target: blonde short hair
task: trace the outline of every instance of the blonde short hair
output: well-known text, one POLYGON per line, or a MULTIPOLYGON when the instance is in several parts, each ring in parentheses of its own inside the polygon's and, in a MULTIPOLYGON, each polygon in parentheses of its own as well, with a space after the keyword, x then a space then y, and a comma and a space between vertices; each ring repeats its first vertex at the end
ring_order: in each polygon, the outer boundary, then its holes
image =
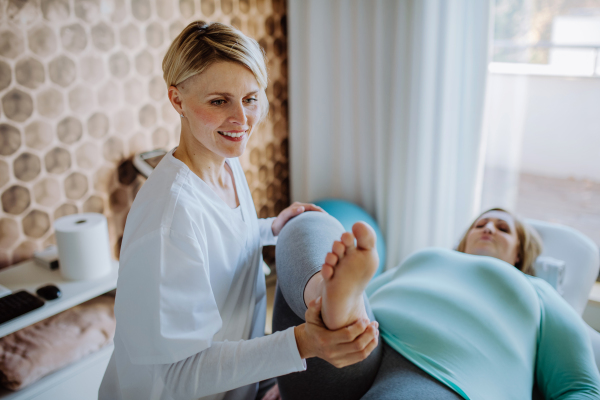
POLYGON ((515 227, 519 243, 519 253, 518 251, 519 260, 514 266, 527 275, 534 275, 533 264, 537 257, 541 254, 543 247, 543 243, 540 236, 534 228, 527 224, 515 215, 501 208, 493 208, 482 213, 478 216, 467 230, 458 245, 457 250, 464 253, 466 248, 467 237, 470 231, 475 225, 478 220, 485 214, 491 211, 500 211, 511 215, 515 223, 515 227))
POLYGON ((264 92, 268 84, 268 79, 265 56, 264 52, 256 41, 235 28, 218 22, 208 23, 201 21, 196 21, 189 24, 174 40, 170 46, 163 60, 162 66, 164 79, 168 87, 176 86, 193 76, 201 73, 214 63, 225 61, 238 63, 249 69, 253 74, 258 83, 264 98, 263 117, 268 111, 268 104, 264 92))

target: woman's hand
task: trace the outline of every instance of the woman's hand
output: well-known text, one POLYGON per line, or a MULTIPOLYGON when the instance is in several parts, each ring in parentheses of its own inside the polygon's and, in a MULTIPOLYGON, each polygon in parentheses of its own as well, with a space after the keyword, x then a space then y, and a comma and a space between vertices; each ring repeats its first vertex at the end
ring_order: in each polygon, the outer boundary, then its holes
POLYGON ((306 211, 316 211, 325 212, 322 208, 313 204, 307 203, 294 202, 294 203, 280 212, 280 213, 273 222, 272 227, 272 231, 274 236, 278 236, 278 235, 285 224, 292 218, 306 211))
POLYGON ((321 306, 321 298, 311 301, 305 314, 306 323, 295 327, 296 340, 301 358, 318 357, 339 368, 354 364, 367 358, 376 347, 378 343, 379 333, 378 328, 379 324, 375 321, 371 322, 366 319, 361 319, 351 325, 332 332, 326 328, 320 316, 321 306))
POLYGON ((278 385, 276 384, 263 396, 262 400, 281 400, 280 394, 279 392, 278 385))

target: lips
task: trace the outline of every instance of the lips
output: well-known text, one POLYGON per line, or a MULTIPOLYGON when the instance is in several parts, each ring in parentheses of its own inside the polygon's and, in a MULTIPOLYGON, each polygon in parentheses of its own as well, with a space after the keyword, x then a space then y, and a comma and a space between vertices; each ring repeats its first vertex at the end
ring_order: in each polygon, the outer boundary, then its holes
POLYGON ((248 131, 218 131, 219 134, 224 138, 231 141, 239 141, 243 140, 244 137, 247 132, 248 131))
POLYGON ((219 134, 229 137, 238 138, 245 134, 247 132, 245 131, 219 131, 218 130, 219 134))

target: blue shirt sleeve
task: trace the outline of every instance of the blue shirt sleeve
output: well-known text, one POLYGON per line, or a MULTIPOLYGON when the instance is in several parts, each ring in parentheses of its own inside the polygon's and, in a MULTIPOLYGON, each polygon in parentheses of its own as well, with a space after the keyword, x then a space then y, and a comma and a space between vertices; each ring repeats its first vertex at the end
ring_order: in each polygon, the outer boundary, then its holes
POLYGON ((538 386, 546 399, 600 399, 600 376, 594 360, 592 347, 582 319, 549 284, 538 278, 530 278, 539 296, 541 309, 541 318, 536 363, 536 378, 538 386))

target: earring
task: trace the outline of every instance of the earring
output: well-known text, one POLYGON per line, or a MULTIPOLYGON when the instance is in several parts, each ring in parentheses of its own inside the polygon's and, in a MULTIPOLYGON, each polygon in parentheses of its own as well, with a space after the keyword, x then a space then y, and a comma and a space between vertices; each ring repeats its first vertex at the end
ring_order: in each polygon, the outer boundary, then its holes
POLYGON ((181 118, 184 118, 184 116, 182 112, 180 115, 181 118))

